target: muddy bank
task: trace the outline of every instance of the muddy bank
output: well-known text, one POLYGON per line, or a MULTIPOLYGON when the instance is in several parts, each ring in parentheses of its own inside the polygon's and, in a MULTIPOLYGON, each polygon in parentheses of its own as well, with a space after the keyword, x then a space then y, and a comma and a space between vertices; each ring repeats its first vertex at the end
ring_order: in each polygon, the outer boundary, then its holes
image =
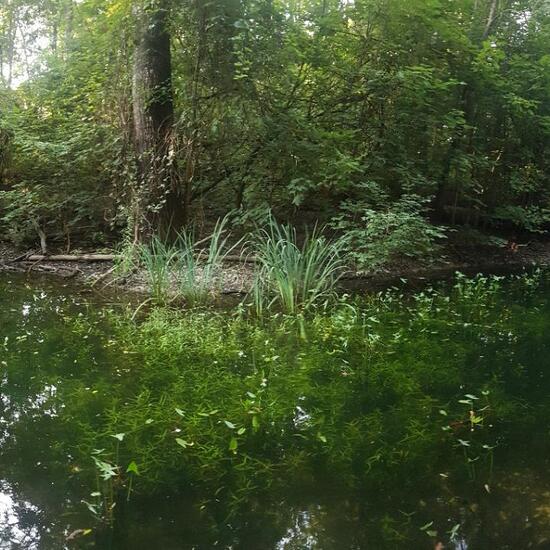
MULTIPOLYGON (((550 239, 529 242, 518 246, 474 246, 449 246, 437 260, 429 264, 424 264, 404 259, 375 272, 364 272, 349 270, 340 281, 344 290, 360 291, 376 290, 405 282, 414 285, 429 281, 450 279, 457 270, 469 276, 479 273, 501 275, 518 272, 528 268, 550 266, 550 239)), ((97 251, 87 251, 74 255, 79 259, 67 261, 44 258, 29 260, 29 253, 0 243, 0 272, 12 272, 32 274, 38 273, 73 279, 100 288, 109 287, 123 289, 130 292, 147 293, 147 285, 144 273, 136 269, 126 274, 117 270, 111 254, 106 254, 107 261, 85 257, 97 251)), ((254 263, 249 261, 244 263, 239 262, 237 257, 233 257, 232 261, 226 263, 221 282, 222 295, 241 295, 246 293, 250 287, 253 276, 254 263)))

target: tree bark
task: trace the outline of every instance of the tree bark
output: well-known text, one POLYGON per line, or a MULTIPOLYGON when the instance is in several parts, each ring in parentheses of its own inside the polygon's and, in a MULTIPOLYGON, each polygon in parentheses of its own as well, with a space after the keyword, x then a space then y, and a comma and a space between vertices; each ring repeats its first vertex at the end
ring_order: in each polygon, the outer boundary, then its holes
POLYGON ((490 33, 493 24, 496 18, 496 12, 498 4, 498 0, 491 0, 489 11, 484 30, 482 36, 483 41, 487 39, 490 33))
POLYGON ((184 220, 183 195, 177 181, 174 163, 173 136, 173 96, 172 98, 170 36, 168 30, 169 0, 141 0, 133 4, 133 12, 136 24, 136 41, 134 55, 132 89, 134 133, 134 144, 137 157, 138 181, 134 199, 137 206, 135 223, 138 227, 137 233, 141 239, 147 238, 155 232, 167 238, 180 230, 184 220))

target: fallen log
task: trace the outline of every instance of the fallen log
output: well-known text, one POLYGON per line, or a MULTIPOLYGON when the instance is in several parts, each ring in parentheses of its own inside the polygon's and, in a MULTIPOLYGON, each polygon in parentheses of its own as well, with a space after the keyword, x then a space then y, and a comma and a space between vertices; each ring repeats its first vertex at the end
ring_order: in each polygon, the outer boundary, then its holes
POLYGON ((227 255, 223 257, 223 261, 231 263, 231 262, 242 263, 249 263, 251 264, 258 263, 258 259, 254 256, 250 256, 234 254, 235 255, 227 255))
POLYGON ((15 258, 8 260, 9 263, 13 263, 21 261, 23 261, 29 256, 33 254, 35 254, 36 251, 32 250, 34 251, 28 251, 21 255, 15 258))
POLYGON ((25 267, 17 266, 13 265, 3 262, 0 261, 0 272, 4 271, 6 272, 21 273, 25 273, 26 269, 25 267))
POLYGON ((63 262, 88 262, 111 261, 116 260, 119 256, 112 254, 94 254, 72 255, 67 254, 51 255, 44 255, 32 254, 21 259, 20 261, 35 262, 39 262, 43 261, 48 262, 54 262, 58 261, 63 262))
MULTIPOLYGON (((114 254, 92 254, 74 255, 66 254, 50 255, 32 254, 30 255, 25 255, 10 261, 15 262, 47 262, 51 261, 70 262, 89 262, 114 261, 121 256, 114 254)), ((223 258, 224 261, 229 262, 256 263, 257 261, 256 257, 235 255, 228 255, 223 258)), ((204 253, 201 257, 207 257, 204 253)))

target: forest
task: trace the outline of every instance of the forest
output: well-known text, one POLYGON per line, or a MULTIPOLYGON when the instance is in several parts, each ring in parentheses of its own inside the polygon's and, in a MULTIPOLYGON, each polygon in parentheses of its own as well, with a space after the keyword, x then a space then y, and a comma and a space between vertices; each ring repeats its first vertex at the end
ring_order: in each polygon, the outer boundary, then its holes
POLYGON ((459 550, 548 548, 550 537, 550 65, 550 2, 543 0, 0 0, 0 550, 459 550))
POLYGON ((228 213, 232 225, 246 231, 263 224, 272 216, 299 225, 320 223, 329 230, 347 234, 350 257, 363 268, 402 254, 429 259, 447 237, 462 233, 471 239, 504 230, 516 234, 545 232, 549 219, 550 73, 550 8, 544 0, 201 0, 177 3, 166 0, 4 0, 0 12, 0 220, 3 238, 24 246, 100 248, 115 243, 149 240, 153 234, 168 238, 188 224, 202 229, 228 213))

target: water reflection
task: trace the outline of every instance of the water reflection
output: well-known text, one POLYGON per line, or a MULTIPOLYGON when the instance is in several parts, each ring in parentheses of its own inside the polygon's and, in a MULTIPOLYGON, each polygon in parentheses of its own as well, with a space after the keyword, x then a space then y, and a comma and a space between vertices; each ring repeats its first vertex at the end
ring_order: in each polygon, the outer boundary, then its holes
POLYGON ((291 525, 283 537, 277 542, 275 546, 277 550, 296 550, 294 549, 312 550, 316 548, 320 548, 319 536, 322 531, 323 513, 322 506, 318 505, 305 510, 298 510, 292 514, 291 525))
POLYGON ((38 548, 39 536, 39 532, 36 526, 36 521, 39 511, 37 507, 26 501, 19 501, 13 496, 13 492, 5 481, 0 480, 0 549, 12 550, 15 548, 22 548, 30 550, 38 548))
POLYGON ((79 503, 78 491, 73 490, 80 485, 69 470, 70 459, 66 418, 59 417, 66 405, 58 389, 59 380, 63 380, 67 357, 74 354, 70 350, 74 345, 64 320, 66 315, 78 309, 78 300, 67 297, 62 290, 32 290, 22 281, 0 278, 0 549, 60 549, 65 547, 65 538, 75 524, 88 525, 90 521, 74 502, 79 503))

